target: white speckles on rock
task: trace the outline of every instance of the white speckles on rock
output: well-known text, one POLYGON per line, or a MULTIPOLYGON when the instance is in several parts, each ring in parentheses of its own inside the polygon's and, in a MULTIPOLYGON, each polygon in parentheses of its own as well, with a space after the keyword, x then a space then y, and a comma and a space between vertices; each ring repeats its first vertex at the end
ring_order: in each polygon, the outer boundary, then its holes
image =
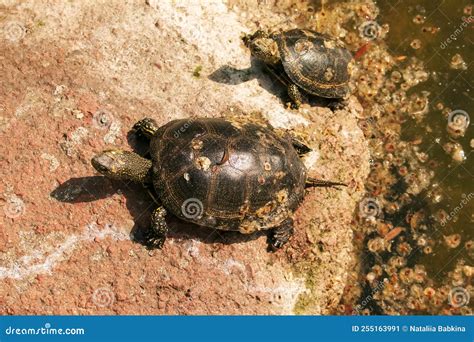
POLYGON ((76 146, 82 143, 87 136, 88 136, 89 132, 85 127, 79 126, 75 131, 71 133, 69 138, 67 138, 62 142, 60 143, 61 149, 65 152, 67 156, 72 156, 76 150, 76 146))
POLYGON ((80 119, 79 120, 84 118, 84 114, 79 110, 77 109, 73 109, 72 112, 73 116, 74 115, 76 119, 80 119))
POLYGON ((6 199, 6 203, 4 205, 3 210, 6 217, 14 219, 24 214, 26 206, 23 200, 15 194, 14 193, 10 193, 5 195, 6 199))
POLYGON ((50 154, 46 153, 42 153, 40 157, 50 162, 49 170, 50 172, 54 172, 59 166, 59 162, 56 157, 50 154))
POLYGON ((363 118, 363 115, 364 111, 362 106, 355 96, 349 96, 347 100, 347 107, 346 107, 349 112, 357 118, 363 118))
POLYGON ((67 89, 67 86, 65 85, 58 85, 57 87, 56 85, 54 92, 53 91, 53 96, 56 97, 56 101, 60 101, 64 95, 67 89))
POLYGON ((36 91, 32 89, 28 89, 24 98, 20 105, 16 109, 14 114, 16 118, 21 118, 28 115, 36 115, 36 113, 41 111, 41 95, 36 91))
POLYGON ((88 133, 88 131, 85 127, 79 126, 71 135, 71 139, 70 139, 73 144, 76 145, 82 142, 85 137, 87 137, 88 133))
POLYGON ((313 150, 303 156, 303 162, 307 169, 308 170, 309 170, 313 169, 316 165, 316 164, 320 157, 320 153, 318 151, 314 150, 313 150))
POLYGON ((187 253, 193 258, 198 259, 200 256, 199 246, 202 243, 196 240, 192 239, 191 240, 185 243, 187 253))
POLYGON ((103 139, 105 143, 110 144, 114 144, 115 141, 117 137, 121 132, 121 124, 118 120, 114 120, 111 124, 108 132, 104 137, 103 139))
MULTIPOLYGON (((176 89, 170 89, 178 94, 169 106, 177 106, 172 115, 179 117, 192 115, 207 116, 214 116, 229 106, 236 105, 244 111, 260 111, 274 127, 287 129, 301 124, 306 126, 309 122, 300 114, 285 109, 278 97, 266 91, 259 82, 267 83, 271 87, 274 80, 241 79, 242 72, 229 72, 226 78, 237 82, 226 83, 222 82, 216 82, 203 78, 199 78, 199 82, 194 90, 195 80, 185 80, 190 74, 175 74, 174 69, 189 69, 189 63, 208 63, 210 70, 215 70, 227 65, 240 70, 244 70, 250 67, 250 56, 248 50, 243 48, 239 32, 249 32, 248 28, 242 24, 241 19, 234 12, 229 10, 224 2, 216 1, 193 1, 192 6, 188 3, 149 0, 148 5, 156 10, 161 35, 173 37, 177 35, 187 42, 176 48, 177 51, 187 50, 181 54, 173 53, 173 66, 170 70, 172 74, 163 73, 162 77, 169 77, 171 82, 176 85, 176 89), (187 94, 183 94, 183 89, 177 85, 186 82, 188 90, 187 94), (192 112, 181 113, 187 105, 192 112), (195 99, 196 104, 188 104, 190 97, 195 99), (195 62, 190 54, 196 55, 195 62), (215 93, 221 94, 216 98, 215 93), (219 30, 214 29, 219 26, 219 30), (181 78, 179 82, 175 80, 181 78)), ((246 72, 253 73, 262 72, 252 68, 246 72)), ((134 85, 144 81, 140 80, 134 83, 134 85)), ((174 39, 177 43, 180 39, 174 39)))
POLYGON ((81 235, 69 235, 63 242, 56 246, 45 246, 44 250, 40 251, 36 251, 31 255, 25 256, 16 263, 8 267, 0 267, 0 279, 10 278, 15 279, 22 279, 39 274, 51 274, 52 270, 57 263, 65 259, 81 242, 88 241, 92 241, 95 239, 102 239, 109 237, 115 240, 125 240, 129 238, 128 235, 113 225, 106 225, 103 229, 99 229, 95 223, 90 223, 81 235), (31 260, 37 260, 38 262, 33 264, 31 260))
POLYGON ((210 255, 205 251, 201 253, 202 242, 191 240, 183 243, 182 248, 186 250, 186 254, 191 257, 199 264, 214 270, 218 270, 228 277, 237 274, 247 294, 251 296, 257 296, 269 299, 275 307, 279 309, 279 314, 294 314, 293 309, 298 299, 299 295, 308 291, 305 286, 304 279, 294 276, 292 272, 285 271, 277 264, 267 265, 265 270, 259 269, 259 264, 252 265, 241 261, 235 258, 229 258, 221 260, 210 255), (266 277, 267 271, 276 276, 271 280, 266 277))
POLYGON ((271 112, 265 112, 265 116, 271 125, 276 128, 282 128, 286 129, 291 128, 298 125, 308 125, 309 121, 300 115, 289 112, 281 107, 271 112))

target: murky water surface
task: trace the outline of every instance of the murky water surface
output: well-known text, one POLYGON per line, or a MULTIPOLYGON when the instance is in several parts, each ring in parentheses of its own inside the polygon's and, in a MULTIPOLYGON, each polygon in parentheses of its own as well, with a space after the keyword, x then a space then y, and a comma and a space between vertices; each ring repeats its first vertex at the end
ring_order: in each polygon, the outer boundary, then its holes
MULTIPOLYGON (((456 110, 461 115, 467 114, 472 120, 474 104, 472 85, 474 75, 472 61, 474 56, 473 41, 474 17, 472 17, 472 2, 459 0, 443 1, 408 1, 404 0, 395 5, 393 1, 383 1, 378 3, 381 13, 380 20, 390 24, 390 33, 386 40, 391 51, 395 54, 414 55, 424 62, 426 70, 430 73, 430 78, 418 86, 418 90, 429 91, 429 107, 425 118, 419 122, 409 120, 402 126, 402 138, 408 141, 421 137, 423 141, 419 146, 438 164, 433 168, 434 176, 432 182, 438 185, 440 198, 426 203, 432 214, 442 209, 448 214, 457 208, 458 214, 448 221, 439 234, 461 234, 461 243, 473 239, 474 177, 474 157, 470 140, 474 139, 472 128, 467 129, 464 137, 452 139, 447 130, 447 114, 455 112, 452 120, 456 119, 456 110), (442 146, 453 141, 460 144, 464 153, 463 161, 456 161, 442 146), (414 40, 419 40, 421 47, 414 50, 410 45, 414 40), (432 28, 436 29, 436 33, 429 33, 432 28)), ((447 248, 442 244, 435 246, 432 255, 421 258, 430 273, 434 272, 437 276, 442 277, 451 269, 456 260, 461 257, 469 258, 467 251, 462 248, 447 248)), ((424 199, 422 194, 420 200, 424 199)))

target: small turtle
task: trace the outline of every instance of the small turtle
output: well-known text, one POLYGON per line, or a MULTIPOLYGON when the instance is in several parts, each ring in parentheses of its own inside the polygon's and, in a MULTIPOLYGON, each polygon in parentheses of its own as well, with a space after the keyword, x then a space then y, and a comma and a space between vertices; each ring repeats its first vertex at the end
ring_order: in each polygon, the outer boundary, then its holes
POLYGON ((349 89, 348 82, 350 78, 350 63, 352 59, 351 53, 345 48, 343 43, 326 35, 309 30, 293 29, 285 32, 268 34, 260 29, 251 35, 247 35, 243 37, 244 44, 249 48, 253 56, 263 61, 272 74, 287 87, 289 96, 293 103, 293 107, 298 108, 303 100, 302 90, 306 93, 325 98, 342 99, 348 95, 349 89))
POLYGON ((149 140, 149 160, 133 152, 121 150, 106 150, 92 158, 92 165, 97 171, 110 178, 135 181, 154 189, 161 204, 152 214, 152 226, 146 239, 150 247, 162 248, 168 230, 164 215, 169 211, 180 219, 200 225, 222 230, 235 231, 247 234, 260 230, 271 229, 270 248, 274 250, 285 244, 293 232, 293 214, 303 199, 306 187, 345 185, 341 183, 319 180, 307 177, 306 169, 299 157, 311 150, 306 145, 287 136, 279 137, 272 128, 254 124, 239 124, 216 118, 207 118, 174 120, 160 127, 153 119, 145 118, 134 125, 133 129, 136 134, 149 140))

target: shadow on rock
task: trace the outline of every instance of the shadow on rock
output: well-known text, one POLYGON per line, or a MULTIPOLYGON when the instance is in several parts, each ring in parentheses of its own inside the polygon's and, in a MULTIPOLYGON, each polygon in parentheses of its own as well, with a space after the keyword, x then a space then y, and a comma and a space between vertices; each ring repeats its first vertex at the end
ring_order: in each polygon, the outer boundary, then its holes
POLYGON ((236 85, 256 79, 261 87, 270 93, 283 100, 281 101, 289 100, 285 86, 271 75, 271 74, 262 62, 255 58, 251 58, 251 67, 244 69, 239 69, 226 65, 222 66, 207 77, 214 82, 231 85, 236 85))
POLYGON ((143 138, 137 137, 137 136, 133 130, 130 130, 127 134, 127 141, 130 146, 134 152, 146 158, 150 158, 149 149, 149 144, 147 140, 143 138))
POLYGON ((61 202, 70 203, 90 202, 108 197, 117 192, 117 188, 112 185, 111 181, 101 176, 92 176, 90 177, 86 177, 72 178, 60 185, 50 193, 51 197, 61 202))
MULTIPOLYGON (((60 185, 50 193, 51 197, 61 202, 68 203, 76 203, 91 202, 109 197, 117 193, 121 193, 126 199, 127 208, 132 216, 135 223, 131 231, 130 236, 133 241, 141 244, 147 246, 145 235, 150 226, 150 220, 151 214, 156 205, 147 190, 138 184, 114 180, 101 176, 72 178, 60 185)), ((200 226, 180 220, 168 212, 167 219, 169 230, 168 237, 180 240, 197 240, 203 243, 210 244, 220 243, 223 244, 231 244, 254 240, 266 233, 260 232, 249 235, 245 235, 238 232, 232 232, 222 231, 200 226)), ((152 193, 156 199, 156 193, 152 193)))
MULTIPOLYGON (((279 98, 284 106, 291 101, 287 92, 287 85, 283 83, 275 77, 265 65, 264 63, 257 59, 252 57, 251 60, 251 67, 244 69, 239 69, 226 65, 222 66, 209 75, 208 78, 213 81, 219 83, 231 85, 237 85, 251 80, 256 79, 261 87, 271 94, 279 98)), ((304 94, 303 94, 306 100, 303 102, 315 107, 325 107, 338 108, 338 100, 322 98, 314 95, 304 94)), ((283 66, 279 72, 284 74, 283 66)))
POLYGON ((256 74, 252 67, 245 69, 239 69, 226 65, 219 68, 207 77, 214 82, 231 85, 237 85, 248 81, 255 78, 256 74))

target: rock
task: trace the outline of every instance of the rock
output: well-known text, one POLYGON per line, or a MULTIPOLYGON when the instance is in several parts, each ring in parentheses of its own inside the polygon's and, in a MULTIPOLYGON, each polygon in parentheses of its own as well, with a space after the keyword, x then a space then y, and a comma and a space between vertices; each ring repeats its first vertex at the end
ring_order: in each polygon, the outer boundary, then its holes
MULTIPOLYGON (((368 148, 356 119, 361 113, 361 105, 352 97, 347 108, 333 112, 327 108, 305 105, 298 111, 286 110, 280 95, 285 91, 250 61, 250 55, 241 42, 239 36, 256 28, 244 12, 216 1, 192 3, 150 0, 146 3, 83 2, 56 4, 25 2, 14 11, 6 11, 2 21, 15 23, 8 39, 0 40, 3 57, 0 62, 2 71, 0 138, 4 143, 0 145, 1 194, 20 194, 26 209, 13 219, 6 214, 0 217, 2 227, 0 261, 1 293, 5 294, 0 314, 289 314, 295 313, 324 314, 334 309, 345 285, 352 247, 351 220, 355 205, 363 193, 363 182, 369 171, 368 148), (296 216, 296 234, 287 247, 273 254, 266 251, 266 238, 262 235, 246 238, 238 234, 218 232, 171 220, 172 233, 163 250, 148 251, 140 242, 140 233, 148 224, 153 202, 139 186, 114 182, 95 175, 89 161, 93 154, 107 147, 130 148, 126 139, 127 130, 140 118, 150 115, 163 124, 172 119, 200 116, 215 117, 230 113, 261 117, 278 128, 289 129, 305 138, 314 150, 306 161, 311 176, 347 182, 350 187, 338 189, 311 189, 296 216), (106 113, 107 120, 97 120, 99 113, 106 113), (128 237, 132 220, 132 238, 128 237)), ((266 25, 265 18, 276 18, 268 8, 259 7, 260 24, 266 25)), ((7 7, 16 7, 14 0, 7 7)))

